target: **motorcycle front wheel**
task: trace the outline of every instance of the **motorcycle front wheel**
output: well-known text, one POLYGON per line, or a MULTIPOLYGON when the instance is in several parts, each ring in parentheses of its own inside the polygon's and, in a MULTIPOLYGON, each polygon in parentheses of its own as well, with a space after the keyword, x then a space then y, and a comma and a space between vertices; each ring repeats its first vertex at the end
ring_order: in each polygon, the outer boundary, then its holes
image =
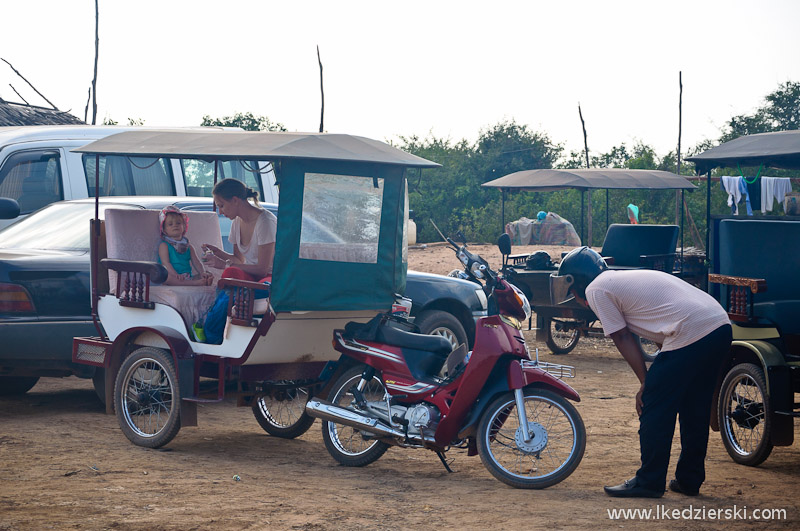
POLYGON ((519 421, 514 393, 506 393, 495 400, 482 415, 478 428, 477 448, 483 464, 495 478, 515 488, 538 489, 549 487, 565 479, 576 469, 584 454, 586 439, 585 426, 578 412, 572 404, 562 397, 550 391, 542 389, 526 389, 523 394, 530 437, 526 442, 519 421))
MULTIPOLYGON (((375 461, 385 453, 389 445, 373 438, 369 434, 357 429, 330 421, 322 421, 322 427, 324 443, 331 456, 342 465, 352 467, 360 467, 365 466, 375 461)), ((344 373, 334 385, 328 397, 329 401, 341 407, 355 411, 361 414, 370 415, 361 409, 356 402, 357 387, 360 383, 363 367, 356 367, 344 373)), ((360 393, 367 402, 379 402, 384 400, 385 388, 382 382, 376 375, 367 383, 360 393)))

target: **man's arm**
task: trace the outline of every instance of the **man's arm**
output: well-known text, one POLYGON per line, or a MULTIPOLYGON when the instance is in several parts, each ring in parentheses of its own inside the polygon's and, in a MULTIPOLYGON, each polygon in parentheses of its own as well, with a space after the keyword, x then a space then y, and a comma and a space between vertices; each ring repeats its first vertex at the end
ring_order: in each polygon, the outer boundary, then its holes
POLYGON ((641 384, 640 389, 636 396, 636 406, 637 412, 640 416, 642 404, 641 397, 647 372, 643 355, 640 344, 630 330, 626 327, 610 335, 616 347, 636 375, 641 384))

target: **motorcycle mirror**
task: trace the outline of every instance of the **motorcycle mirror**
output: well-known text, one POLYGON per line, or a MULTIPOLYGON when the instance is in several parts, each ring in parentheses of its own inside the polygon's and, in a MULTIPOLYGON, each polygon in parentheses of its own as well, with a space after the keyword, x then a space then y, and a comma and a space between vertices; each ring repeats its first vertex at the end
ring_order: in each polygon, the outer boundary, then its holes
POLYGON ((503 258, 503 266, 505 267, 507 264, 508 257, 511 253, 511 241, 510 236, 506 233, 502 233, 497 240, 497 244, 503 258))
POLYGON ((20 208, 18 203, 16 200, 9 198, 0 198, 0 219, 14 219, 18 217, 20 213, 20 208))

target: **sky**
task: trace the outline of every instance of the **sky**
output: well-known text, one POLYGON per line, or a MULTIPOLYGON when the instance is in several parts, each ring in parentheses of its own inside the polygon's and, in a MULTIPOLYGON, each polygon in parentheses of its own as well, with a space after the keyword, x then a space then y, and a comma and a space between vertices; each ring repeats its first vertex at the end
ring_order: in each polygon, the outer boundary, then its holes
MULTIPOLYGON (((317 45, 323 62, 326 132, 355 134, 390 142, 413 135, 474 142, 484 130, 508 119, 542 133, 568 151, 584 149, 578 107, 580 103, 592 155, 603 153, 622 143, 652 145, 660 156, 676 149, 678 138, 679 72, 683 81, 681 152, 706 139, 716 140, 729 117, 754 111, 782 83, 800 80, 800 0, 635 0, 422 1, 184 0, 100 0, 99 56, 97 90, 98 124, 106 117, 125 125, 130 117, 151 126, 197 126, 205 115, 218 117, 244 111, 266 116, 293 131, 317 132, 320 120, 320 85, 317 45)), ((94 0, 1 0, 0 57, 8 61, 57 107, 83 118, 94 70, 94 0)), ((20 102, 9 83, 31 104, 48 105, 6 64, 0 61, 0 98, 20 102)))

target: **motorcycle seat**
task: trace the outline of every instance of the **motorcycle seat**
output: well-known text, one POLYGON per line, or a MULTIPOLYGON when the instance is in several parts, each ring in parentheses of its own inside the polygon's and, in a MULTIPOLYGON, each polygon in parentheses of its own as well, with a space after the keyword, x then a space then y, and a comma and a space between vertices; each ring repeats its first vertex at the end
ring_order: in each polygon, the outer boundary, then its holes
POLYGON ((383 343, 399 347, 422 351, 430 352, 443 358, 450 354, 452 347, 451 343, 445 338, 441 336, 412 333, 388 326, 381 326, 378 330, 376 341, 383 343))

